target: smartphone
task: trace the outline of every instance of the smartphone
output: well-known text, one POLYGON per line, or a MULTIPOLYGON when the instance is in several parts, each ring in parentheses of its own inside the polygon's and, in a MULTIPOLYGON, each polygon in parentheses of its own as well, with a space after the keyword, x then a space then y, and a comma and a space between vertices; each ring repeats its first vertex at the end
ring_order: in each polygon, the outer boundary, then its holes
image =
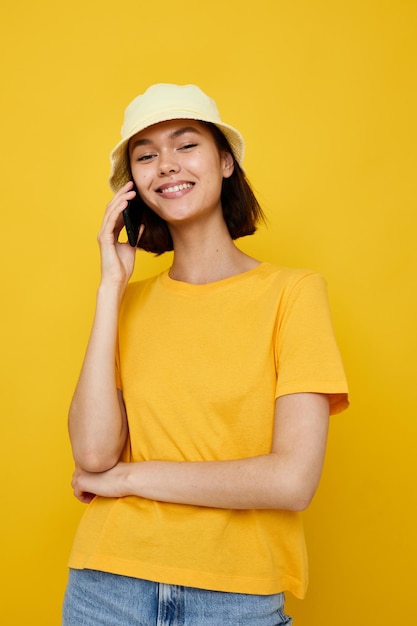
POLYGON ((142 214, 143 212, 139 198, 139 195, 135 187, 136 195, 129 203, 127 207, 122 212, 127 235, 129 244, 133 247, 136 247, 138 242, 139 232, 142 221, 142 214))

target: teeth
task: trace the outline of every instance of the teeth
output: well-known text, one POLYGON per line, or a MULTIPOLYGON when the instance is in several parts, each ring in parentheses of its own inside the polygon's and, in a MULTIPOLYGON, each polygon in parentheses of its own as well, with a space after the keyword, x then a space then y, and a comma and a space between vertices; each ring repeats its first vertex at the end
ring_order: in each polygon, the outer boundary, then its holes
POLYGON ((171 193, 180 191, 186 189, 191 188, 193 185, 190 183, 184 183, 186 184, 175 185, 161 190, 161 193, 171 193))

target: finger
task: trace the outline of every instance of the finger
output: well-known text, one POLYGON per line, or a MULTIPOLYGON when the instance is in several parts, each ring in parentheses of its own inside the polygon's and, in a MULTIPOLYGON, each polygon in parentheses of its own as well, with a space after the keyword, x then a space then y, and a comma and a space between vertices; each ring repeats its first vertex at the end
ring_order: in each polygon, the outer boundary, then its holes
POLYGON ((102 224, 98 238, 108 235, 111 233, 114 235, 115 240, 117 240, 118 236, 124 225, 122 214, 123 210, 128 207, 129 202, 136 196, 136 191, 130 188, 125 189, 126 185, 121 189, 107 205, 102 224))
POLYGON ((83 493, 81 497, 81 502, 88 504, 96 497, 95 494, 88 492, 83 492, 83 493))
POLYGON ((84 490, 80 484, 82 477, 82 471, 78 467, 74 472, 71 484, 73 489, 74 496, 79 500, 84 503, 89 503, 95 496, 95 494, 84 490))
POLYGON ((74 495, 78 500, 84 504, 89 504, 94 498, 95 496, 96 495, 88 492, 75 492, 74 490, 74 495))
POLYGON ((127 201, 135 197, 136 193, 135 189, 133 187, 134 183, 131 180, 119 189, 112 198, 107 205, 107 213, 111 213, 116 207, 119 207, 121 202, 127 201))

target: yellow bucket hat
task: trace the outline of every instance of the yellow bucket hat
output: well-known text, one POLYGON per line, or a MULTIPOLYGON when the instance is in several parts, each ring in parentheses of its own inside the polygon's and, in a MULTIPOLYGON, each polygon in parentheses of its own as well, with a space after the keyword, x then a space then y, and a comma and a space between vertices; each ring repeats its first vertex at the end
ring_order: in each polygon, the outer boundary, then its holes
POLYGON ((136 97, 126 108, 121 133, 121 140, 112 151, 110 157, 111 162, 110 185, 114 193, 131 179, 127 148, 129 139, 137 133, 154 124, 175 119, 192 119, 212 123, 224 134, 230 145, 237 162, 242 166, 245 147, 243 137, 236 129, 222 121, 215 102, 210 98, 198 87, 194 85, 156 84, 150 87, 142 94, 136 97))

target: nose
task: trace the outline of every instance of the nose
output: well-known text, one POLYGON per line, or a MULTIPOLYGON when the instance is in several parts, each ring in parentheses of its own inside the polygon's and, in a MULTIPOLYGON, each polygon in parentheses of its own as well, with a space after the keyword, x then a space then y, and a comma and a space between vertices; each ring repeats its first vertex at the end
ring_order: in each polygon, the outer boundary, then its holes
POLYGON ((161 155, 159 167, 160 176, 164 176, 176 173, 180 170, 179 162, 174 158, 176 157, 171 153, 161 155))
POLYGON ((170 163, 161 163, 160 166, 160 175, 163 176, 170 175, 178 172, 180 168, 179 168, 178 164, 170 163))

